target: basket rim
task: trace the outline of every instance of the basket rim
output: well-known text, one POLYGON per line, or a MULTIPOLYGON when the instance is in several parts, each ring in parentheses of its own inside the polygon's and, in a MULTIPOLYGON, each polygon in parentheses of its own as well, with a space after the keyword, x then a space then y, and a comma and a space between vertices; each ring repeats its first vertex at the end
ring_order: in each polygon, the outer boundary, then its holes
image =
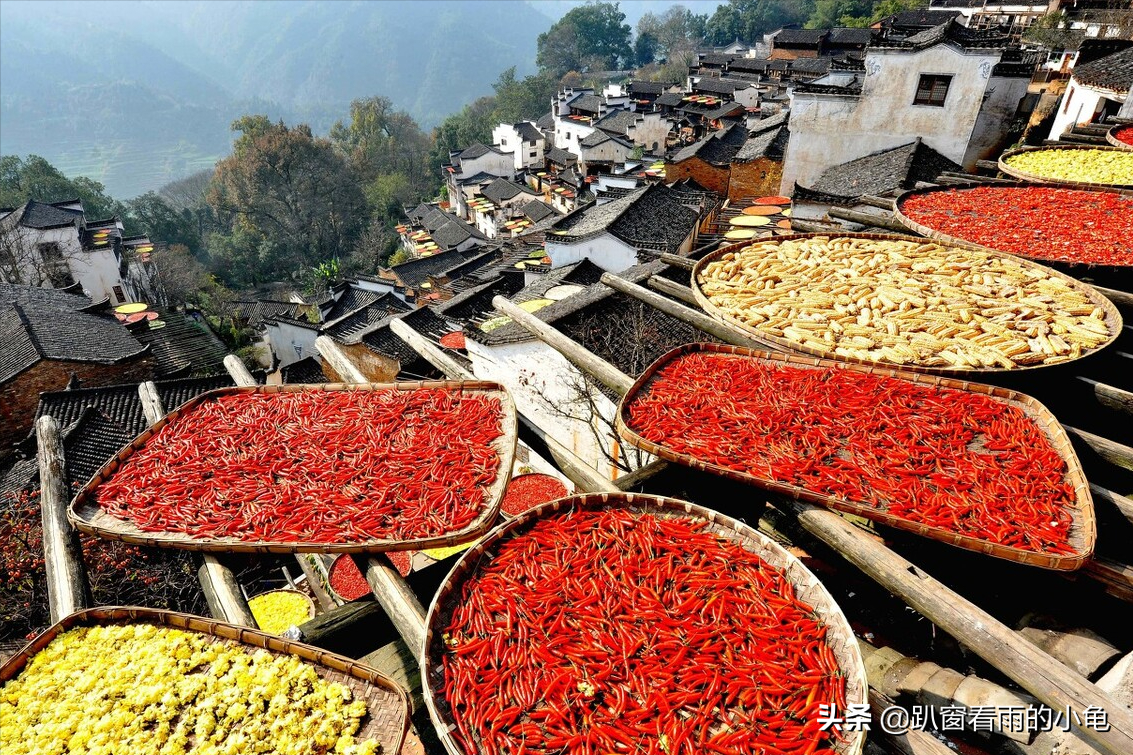
MULTIPOLYGON (((827 628, 828 644, 834 652, 847 681, 846 690, 847 704, 866 704, 869 689, 865 666, 853 629, 838 603, 818 577, 783 546, 744 522, 701 505, 671 497, 623 492, 619 493, 589 493, 569 496, 539 505, 498 526, 463 554, 437 590, 429 606, 424 643, 419 649, 423 692, 426 705, 439 737, 451 755, 466 755, 450 734, 455 725, 442 709, 442 693, 434 688, 434 679, 444 677, 437 660, 444 651, 438 647, 444 628, 439 626, 444 606, 459 597, 460 589, 496 545, 541 520, 566 511, 623 508, 658 514, 696 518, 725 529, 714 533, 751 550, 754 545, 769 551, 773 559, 759 553, 761 559, 784 575, 797 592, 816 590, 823 604, 813 606, 827 628), (842 644, 836 648, 829 640, 842 644)), ((846 732, 847 743, 837 746, 839 755, 860 755, 865 743, 865 731, 846 732)))
POLYGON ((631 444, 667 460, 828 508, 844 511, 940 542, 1014 562, 1059 571, 1076 570, 1093 558, 1097 531, 1092 495, 1080 462, 1066 433, 1053 413, 1033 397, 1001 387, 897 370, 882 366, 869 366, 714 343, 693 343, 680 346, 661 356, 640 375, 620 402, 614 418, 618 435, 631 444), (954 532, 945 528, 922 524, 835 496, 815 492, 800 486, 770 480, 701 460, 694 456, 645 439, 629 426, 628 407, 648 386, 663 367, 680 357, 693 353, 710 353, 742 356, 760 361, 820 370, 839 369, 857 373, 896 378, 917 384, 946 388, 984 395, 1019 407, 1032 419, 1067 465, 1065 478, 1074 488, 1074 505, 1069 508, 1073 520, 1071 532, 1083 540, 1074 554, 1050 554, 1008 546, 954 532))
POLYGON ((1081 150, 1086 149, 1102 151, 1122 152, 1129 151, 1115 146, 1107 145, 1072 144, 1060 144, 1047 146, 1028 146, 1007 150, 998 157, 998 169, 1003 173, 1012 177, 1033 183, 1058 185, 1070 187, 1099 188, 1133 188, 1133 182, 1129 183, 1112 184, 1092 182, 1075 182, 1032 173, 1008 166, 1006 159, 1027 152, 1039 151, 1072 150, 1081 150))
POLYGON ((132 606, 101 606, 82 609, 62 618, 27 643, 0 667, 0 685, 16 677, 33 657, 59 635, 76 627, 143 623, 195 632, 233 642, 245 649, 263 649, 276 654, 292 655, 311 665, 346 675, 396 696, 400 732, 393 752, 399 752, 404 743, 410 724, 411 700, 404 688, 377 669, 337 654, 262 631, 181 612, 132 606))
POLYGON ((300 590, 289 587, 275 588, 258 593, 249 597, 248 600, 249 604, 254 599, 266 595, 280 593, 286 593, 300 596, 305 599, 306 604, 308 607, 308 618, 313 618, 317 612, 317 604, 313 598, 300 590))
POLYGON ((1129 129, 1133 133, 1133 124, 1129 123, 1119 123, 1112 126, 1106 133, 1106 139, 1108 144, 1117 148, 1123 151, 1133 151, 1133 145, 1129 144, 1118 139, 1115 134, 1123 129, 1129 129))
POLYGON ((837 355, 763 332, 719 309, 704 293, 698 280, 704 267, 720 257, 756 243, 772 243, 819 238, 856 238, 886 241, 901 241, 923 243, 941 243, 911 235, 844 232, 832 233, 793 233, 788 236, 771 237, 723 246, 707 254, 695 263, 690 274, 690 287, 697 302, 703 311, 714 319, 736 328, 772 349, 814 356, 824 359, 869 366, 898 369, 902 371, 956 377, 1013 374, 1029 371, 1062 367, 1089 357, 1111 346, 1121 334, 1124 321, 1115 305, 1092 286, 1037 262, 992 249, 979 248, 967 243, 953 244, 954 247, 1006 258, 1022 266, 1037 269, 1064 282, 1070 287, 1080 292, 1105 313, 1107 326, 1110 331, 1108 339, 1098 347, 1085 351, 1079 357, 1054 364, 1041 364, 1018 366, 1013 368, 989 367, 955 368, 891 363, 837 355))
POLYGON ((444 547, 474 540, 489 529, 496 519, 514 460, 518 439, 518 419, 514 401, 505 386, 493 381, 437 380, 387 383, 344 383, 229 386, 200 394, 169 413, 144 431, 103 465, 83 486, 68 506, 68 520, 80 531, 107 539, 151 547, 163 547, 206 552, 241 553, 371 553, 444 547), (489 394, 499 398, 501 435, 492 444, 500 459, 495 480, 486 487, 484 505, 475 519, 459 530, 425 538, 334 543, 269 541, 232 538, 198 538, 160 532, 146 532, 101 510, 94 498, 98 486, 107 479, 135 452, 164 427, 203 403, 225 395, 347 391, 374 392, 391 390, 409 392, 421 390, 454 390, 489 394))
POLYGON ((950 235, 914 220, 903 212, 902 205, 911 197, 950 191, 962 191, 985 187, 998 188, 1043 188, 1100 193, 1111 193, 1133 198, 1133 190, 1110 186, 1036 185, 1032 182, 1022 181, 986 183, 973 182, 967 184, 945 185, 908 190, 895 197, 893 213, 896 219, 912 231, 939 242, 960 247, 970 247, 981 251, 1007 254, 1020 259, 1035 261, 1058 271, 1056 267, 1064 267, 1072 271, 1104 272, 1109 271, 1127 271, 1133 268, 1133 262, 1127 265, 1108 265, 1071 261, 1035 256, 1025 256, 950 235))

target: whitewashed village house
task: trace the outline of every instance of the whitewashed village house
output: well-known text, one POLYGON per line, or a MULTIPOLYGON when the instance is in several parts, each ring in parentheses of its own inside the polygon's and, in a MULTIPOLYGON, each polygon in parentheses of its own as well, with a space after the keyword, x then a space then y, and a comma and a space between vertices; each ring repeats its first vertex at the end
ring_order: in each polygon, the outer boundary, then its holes
POLYGON ((1049 138, 1057 139, 1075 126, 1101 122, 1112 116, 1117 116, 1128 101, 1133 87, 1133 45, 1124 50, 1076 67, 1057 110, 1049 138))

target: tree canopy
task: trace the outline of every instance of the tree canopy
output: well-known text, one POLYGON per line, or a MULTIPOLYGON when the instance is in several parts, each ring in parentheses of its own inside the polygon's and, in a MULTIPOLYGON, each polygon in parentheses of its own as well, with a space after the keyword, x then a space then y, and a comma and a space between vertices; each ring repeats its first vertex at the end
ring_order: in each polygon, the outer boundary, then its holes
POLYGON ((86 177, 68 178, 45 159, 37 155, 29 155, 25 160, 15 156, 0 156, 0 207, 18 207, 30 199, 50 203, 80 198, 88 217, 100 219, 125 215, 125 208, 121 203, 107 195, 103 184, 86 177))
POLYGON ((538 38, 536 61, 541 71, 557 78, 570 71, 591 70, 617 70, 621 64, 633 62, 634 53, 631 43, 631 29, 619 7, 619 3, 592 1, 572 9, 538 38))

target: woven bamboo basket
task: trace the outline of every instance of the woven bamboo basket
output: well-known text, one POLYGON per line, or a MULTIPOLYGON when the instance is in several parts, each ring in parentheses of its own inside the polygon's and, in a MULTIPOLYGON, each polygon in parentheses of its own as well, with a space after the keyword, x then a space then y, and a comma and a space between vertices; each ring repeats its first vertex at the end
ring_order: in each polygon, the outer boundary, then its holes
POLYGON ((1111 146, 1099 146, 1083 144, 1069 144, 1054 146, 1023 147, 1005 152, 998 158, 998 167, 1001 172, 1009 176, 1034 183, 1051 184, 1069 187, 1094 188, 1133 188, 1133 175, 1125 182, 1111 184, 1067 181, 1028 172, 1012 167, 1006 162, 1008 158, 1026 152, 1040 151, 1091 150, 1122 152, 1126 150, 1111 146))
POLYGON ((1096 537, 1096 524, 1090 488, 1071 443, 1060 423, 1048 409, 1032 397, 999 387, 901 371, 875 366, 867 367, 841 362, 706 343, 683 345, 667 353, 646 369, 623 398, 615 422, 619 435, 629 443, 664 459, 759 487, 799 500, 850 513, 934 540, 1015 562, 1055 570, 1076 570, 1092 558, 1096 537), (895 516, 871 506, 726 468, 643 438, 629 426, 628 408, 639 394, 646 390, 656 374, 670 362, 682 356, 696 352, 740 355, 765 363, 815 370, 843 369, 859 373, 893 377, 919 384, 947 388, 985 395, 1017 407, 1036 423, 1067 465, 1065 480, 1072 485, 1075 496, 1069 542, 1074 554, 1048 554, 1008 546, 895 516))
POLYGON ((364 700, 369 712, 356 736, 360 740, 378 740, 382 753, 396 753, 400 751, 409 726, 410 703, 408 694, 397 684, 373 668, 311 646, 286 640, 274 635, 184 613, 133 607, 97 607, 73 613, 43 632, 0 667, 0 684, 17 677, 31 659, 57 636, 75 627, 128 624, 150 624, 204 634, 214 641, 228 640, 251 649, 263 649, 275 655, 292 655, 311 665, 323 679, 350 687, 357 699, 364 700))
POLYGON ((1107 142, 1111 145, 1121 150, 1128 151, 1133 151, 1133 145, 1129 144, 1118 139, 1116 135, 1121 129, 1129 129, 1131 134, 1133 134, 1133 124, 1127 123, 1122 124, 1116 124, 1107 131, 1106 136, 1107 142))
POLYGON ((513 462, 517 440, 516 410, 509 393, 498 383, 477 381, 422 381, 387 384, 296 384, 222 388, 199 395, 167 415, 141 434, 104 465, 80 491, 70 505, 68 516, 73 525, 81 531, 108 539, 152 547, 167 547, 201 551, 241 553, 298 553, 303 552, 350 553, 410 550, 449 546, 473 540, 489 529, 496 520, 513 462), (485 490, 485 506, 475 520, 462 529, 430 537, 401 540, 371 540, 341 543, 254 541, 231 538, 193 538, 181 534, 143 531, 131 522, 109 515, 101 509, 96 500, 98 488, 132 455, 146 445, 147 441, 167 424, 191 412, 199 405, 220 396, 242 393, 289 393, 311 391, 411 391, 440 389, 482 393, 499 398, 501 405, 501 436, 492 444, 499 456, 500 461, 496 478, 485 490))
MULTIPOLYGON (((973 188, 990 186, 986 184, 973 183, 966 185, 952 185, 910 190, 903 193, 896 199, 894 215, 900 222, 911 230, 934 240, 945 244, 1007 254, 1011 253, 961 238, 952 236, 920 223, 905 215, 902 210, 904 203, 912 197, 927 194, 950 191, 962 191, 973 188)), ((1029 255, 1024 257, 1015 253, 1015 257, 1039 262, 1047 266, 1073 274, 1087 271, 1095 277, 1102 276, 1110 272, 1127 273, 1133 268, 1133 264, 1127 265, 1100 265, 1055 259, 1050 259, 1029 255)), ((1133 199, 1133 190, 1120 189, 1109 187, 1088 187, 1052 186, 1052 188, 1116 194, 1133 199)), ((1034 184, 1021 182, 991 184, 991 188, 1031 188, 1034 184)))
MULTIPOLYGON (((837 355, 832 352, 807 346, 762 331, 724 312, 714 305, 702 291, 699 280, 704 267, 725 254, 740 250, 754 242, 746 242, 722 247, 701 258, 693 267, 690 284, 696 301, 708 315, 748 334, 755 340, 774 350, 806 354, 837 361, 873 366, 892 367, 907 372, 964 377, 975 375, 1012 374, 1030 370, 1049 369, 1069 364, 1077 360, 1069 360, 1051 365, 1040 364, 1014 367, 1010 369, 999 367, 986 367, 962 369, 954 367, 938 367, 906 364, 900 365, 880 361, 876 362, 837 355)), ((1060 279, 1070 287, 1081 292, 1097 307, 1105 313, 1105 321, 1110 333, 1109 339, 1102 345, 1082 352, 1080 360, 1102 350, 1114 342, 1120 334, 1123 324, 1121 315, 1113 303, 1091 286, 1058 271, 1032 261, 996 251, 980 248, 983 253, 1006 257, 1022 266, 1040 270, 1052 277, 1060 279)), ((871 239, 875 240, 925 242, 922 238, 892 234, 854 233, 800 233, 773 239, 777 242, 823 237, 871 239)), ((977 249, 969 244, 956 244, 961 249, 977 249)))
MULTIPOLYGON (((663 517, 693 518, 706 521, 710 532, 736 542, 785 575, 801 600, 811 605, 827 627, 827 642, 845 676, 847 705, 867 704, 868 684, 864 665, 854 633, 842 610, 816 576, 782 546, 744 523, 702 506, 674 498, 627 493, 599 493, 573 496, 546 503, 528 511, 499 526, 467 552, 454 567, 435 595, 428 612, 422 672, 425 701, 439 737, 451 755, 466 755, 451 734, 455 727, 453 714, 443 694, 444 682, 443 658, 446 651, 442 636, 461 598, 463 586, 476 572, 481 563, 491 558, 497 545, 530 529, 537 521, 568 511, 622 508, 663 517)), ((840 755, 859 755, 864 747, 865 731, 843 732, 844 740, 833 745, 840 755)))

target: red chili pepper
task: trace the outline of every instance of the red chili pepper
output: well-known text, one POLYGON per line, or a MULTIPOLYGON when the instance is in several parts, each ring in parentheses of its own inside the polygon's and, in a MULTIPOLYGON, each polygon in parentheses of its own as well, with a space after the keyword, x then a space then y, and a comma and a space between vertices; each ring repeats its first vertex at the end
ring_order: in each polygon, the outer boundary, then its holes
POLYGON ((568 494, 566 486, 556 478, 545 474, 525 474, 514 478, 510 481, 504 498, 501 503, 501 510, 506 514, 514 516, 521 514, 530 509, 541 504, 564 497, 568 494))
POLYGON ((1118 141, 1133 146, 1133 125, 1126 125, 1114 131, 1113 135, 1118 141))
POLYGON ((980 186, 915 194, 901 204, 901 212, 916 222, 953 237, 1024 257, 1068 263, 1120 266, 1133 266, 1133 197, 1112 193, 1045 187, 980 186))
POLYGON ((346 553, 335 558, 328 574, 330 585, 338 595, 347 600, 352 601, 371 595, 372 591, 369 584, 351 556, 346 553))
POLYGON ((785 483, 869 506, 905 520, 946 528, 973 537, 1038 552, 1067 553, 1074 493, 1065 476, 1066 464, 1039 426, 1019 408, 993 397, 841 369, 822 370, 766 364, 750 357, 722 354, 688 354, 666 364, 628 406, 628 426, 645 439, 712 464, 774 482, 785 483))
POLYGON ((108 513, 132 522, 145 531, 160 531, 197 537, 268 541, 336 543, 436 536, 466 527, 482 512, 487 488, 499 468, 499 456, 491 445, 501 434, 499 400, 479 394, 439 389, 411 391, 391 390, 229 394, 201 404, 162 428, 97 489, 97 502, 108 513))
POLYGON ((443 660, 445 699, 456 723, 455 737, 467 753, 582 753, 649 752, 685 755, 710 751, 749 753, 789 752, 833 746, 832 734, 819 731, 818 705, 844 701, 845 680, 825 641, 827 630, 811 606, 797 599, 787 577, 738 544, 708 532, 703 521, 618 510, 565 512, 543 519, 505 541, 465 584, 446 630, 449 646, 443 660))

